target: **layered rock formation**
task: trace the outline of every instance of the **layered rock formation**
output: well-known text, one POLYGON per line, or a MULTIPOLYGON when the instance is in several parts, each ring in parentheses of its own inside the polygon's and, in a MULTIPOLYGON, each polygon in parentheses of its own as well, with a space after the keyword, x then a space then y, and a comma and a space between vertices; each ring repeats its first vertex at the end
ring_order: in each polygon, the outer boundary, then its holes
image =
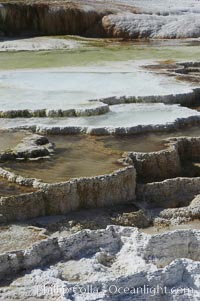
POLYGON ((129 135, 150 132, 157 132, 174 130, 185 126, 198 125, 200 122, 200 114, 198 111, 186 108, 195 106, 198 102, 200 95, 200 88, 194 88, 193 90, 185 93, 177 93, 165 95, 133 96, 110 97, 91 100, 85 104, 77 107, 76 105, 72 106, 68 109, 59 108, 57 109, 17 109, 0 111, 0 115, 1 123, 4 127, 30 130, 40 134, 80 134, 84 133, 92 135, 129 135), (138 119, 138 124, 131 120, 130 111, 134 114, 136 108, 147 113, 151 111, 150 103, 156 104, 151 108, 155 110, 155 114, 162 114, 166 109, 169 115, 165 117, 166 121, 161 122, 158 117, 158 123, 151 121, 149 125, 142 118, 141 123, 138 119), (176 117, 175 112, 181 116, 178 118, 170 118, 170 110, 176 117), (127 115, 127 119, 121 120, 120 114, 127 115), (98 118, 87 118, 91 116, 100 116, 98 118), (100 115, 105 115, 105 118, 101 118, 100 115), (16 122, 11 119, 17 118, 16 122), (119 126, 117 123, 119 118, 119 126), (61 120, 61 117, 66 118, 61 120), (5 118, 8 119, 5 123, 5 118), (172 104, 175 106, 170 106, 172 104))
POLYGON ((30 4, 23 2, 25 3, 6 3, 1 5, 1 31, 6 35, 12 34, 15 35, 29 34, 34 35, 41 35, 76 34, 82 35, 87 29, 100 20, 102 13, 94 10, 92 6, 83 5, 79 5, 71 3, 62 3, 58 4, 54 3, 50 4, 44 2, 42 3, 34 3, 30 4))
POLYGON ((83 2, 78 0, 69 2, 62 1, 61 3, 53 2, 35 2, 29 3, 23 2, 17 3, 2 2, 0 9, 0 30, 2 35, 20 35, 24 34, 33 35, 52 35, 65 34, 82 35, 100 37, 112 37, 128 39, 143 38, 195 38, 200 36, 199 25, 199 17, 200 9, 198 1, 193 1, 191 9, 191 1, 185 1, 184 4, 180 1, 176 1, 176 5, 170 1, 154 1, 145 0, 141 1, 122 1, 124 0, 102 2, 102 1, 88 1, 83 2))
POLYGON ((156 182, 144 184, 137 184, 137 194, 138 200, 146 202, 152 206, 157 207, 162 207, 166 208, 170 207, 185 206, 194 198, 196 194, 200 193, 199 185, 200 183, 200 177, 192 178, 176 177, 178 178, 168 179, 161 182, 156 182))
MULTIPOLYGON (((188 177, 187 172, 183 178, 184 168, 184 162, 188 160, 192 162, 199 161, 199 156, 200 138, 183 138, 172 138, 168 140, 169 148, 162 151, 147 153, 140 153, 130 152, 124 154, 120 162, 126 165, 131 165, 107 175, 85 178, 74 179, 61 183, 47 184, 38 179, 25 178, 15 174, 2 168, 0 170, 0 175, 15 183, 36 188, 40 191, 13 197, 8 196, 3 198, 0 207, 1 221, 22 220, 33 217, 45 215, 65 214, 70 211, 85 208, 94 208, 126 203, 135 200, 136 204, 144 202, 152 208, 158 207, 167 208, 172 208, 188 206, 194 197, 200 193, 200 177, 188 177)), ((45 140, 45 137, 36 136, 31 137, 34 140, 45 140)), ((30 136, 27 140, 31 141, 30 136)), ((18 150, 21 149, 18 145, 18 150)), ((27 149, 25 153, 27 155, 27 149)))
POLYGON ((33 185, 33 187, 39 189, 40 191, 34 193, 24 194, 18 196, 4 197, 1 198, 0 208, 1 222, 6 222, 16 220, 24 220, 28 218, 45 215, 65 214, 70 211, 85 208, 92 208, 108 206, 125 203, 135 200, 135 187, 136 183, 135 178, 135 169, 132 167, 127 167, 107 175, 85 178, 74 179, 62 183, 52 184, 45 184, 36 179, 27 179, 4 170, 0 168, 1 176, 7 177, 10 181, 23 184, 21 185, 33 185))
MULTIPOLYGON (((173 76, 177 79, 183 81, 189 82, 195 84, 195 85, 200 83, 200 62, 183 62, 175 63, 168 61, 169 62, 164 62, 160 64, 145 66, 145 68, 152 70, 155 72, 161 73, 166 75, 173 76)), ((199 100, 198 96, 195 102, 194 100, 194 103, 198 104, 198 98, 199 100)))
POLYGON ((132 152, 124 153, 122 162, 132 163, 135 167, 137 171, 138 182, 157 182, 165 179, 174 178, 178 176, 184 175, 184 162, 188 161, 195 162, 196 159, 198 163, 200 154, 199 149, 200 141, 199 137, 188 138, 190 137, 180 137, 178 138, 171 138, 166 141, 166 149, 156 152, 146 153, 132 152))
POLYGON ((112 37, 129 39, 152 38, 163 38, 167 39, 176 38, 199 38, 200 34, 199 25, 200 27, 199 15, 192 14, 184 15, 176 15, 170 14, 166 16, 162 15, 154 15, 142 14, 138 15, 130 13, 118 13, 120 14, 105 16, 102 20, 102 25, 105 32, 108 36, 112 37))
MULTIPOLYGON (((200 269, 199 262, 200 230, 181 230, 154 235, 150 235, 139 232, 137 228, 110 226, 105 229, 97 230, 82 230, 77 227, 75 235, 65 231, 64 223, 60 222, 57 230, 49 218, 49 233, 56 232, 48 235, 44 230, 36 229, 26 229, 34 241, 29 247, 29 240, 19 248, 14 242, 0 253, 0 281, 7 281, 1 289, 0 300, 35 300, 40 299, 53 301, 55 298, 68 301, 73 300, 133 300, 158 301, 163 300, 173 301, 194 300, 198 300, 200 291, 199 274, 200 269), (87 286, 93 287, 94 291, 87 292, 87 286), (151 293, 143 292, 148 288, 151 293)), ((24 185, 33 186, 41 190, 17 196, 1 198, 0 203, 0 222, 6 223, 15 220, 21 220, 45 215, 64 214, 75 209, 112 206, 133 201, 135 205, 143 209, 111 217, 114 224, 135 225, 145 227, 154 224, 159 226, 189 221, 200 217, 199 196, 194 199, 194 194, 199 194, 200 178, 174 178, 159 182, 136 185, 137 178, 147 172, 149 178, 175 176, 169 165, 176 165, 175 173, 181 172, 182 162, 187 159, 199 160, 200 138, 173 138, 168 141, 169 149, 158 152, 144 154, 140 153, 128 153, 124 159, 127 164, 134 164, 137 174, 133 166, 126 167, 111 174, 97 177, 75 179, 64 183, 50 184, 43 183, 36 179, 26 179, 4 170, 0 170, 1 175, 9 180, 24 185), (154 167, 150 164, 154 161, 154 167)), ((34 135, 27 138, 30 144, 45 145, 50 142, 44 137, 34 135)), ((16 148, 20 152, 24 148, 24 144, 16 148)), ((34 223, 39 224, 39 220, 35 219, 34 223)), ((9 235, 13 235, 12 225, 11 230, 9 235)), ((73 225, 73 220, 69 223, 73 225)))
POLYGON ((23 110, 8 110, 0 111, 0 118, 27 118, 38 117, 42 118, 47 117, 53 118, 62 117, 71 117, 92 116, 105 114, 109 112, 109 106, 106 104, 99 102, 91 102, 91 106, 87 106, 86 104, 84 108, 69 109, 63 110, 65 109, 41 109, 31 110, 27 109, 23 110))

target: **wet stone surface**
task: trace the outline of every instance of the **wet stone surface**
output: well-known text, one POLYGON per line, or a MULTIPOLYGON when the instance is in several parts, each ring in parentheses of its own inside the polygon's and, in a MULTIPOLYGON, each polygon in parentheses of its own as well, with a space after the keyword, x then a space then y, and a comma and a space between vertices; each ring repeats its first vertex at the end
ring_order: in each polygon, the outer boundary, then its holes
POLYGON ((29 193, 35 191, 33 188, 28 187, 20 185, 14 184, 16 183, 9 182, 5 179, 1 177, 0 178, 0 197, 13 196, 22 194, 27 193, 29 193))

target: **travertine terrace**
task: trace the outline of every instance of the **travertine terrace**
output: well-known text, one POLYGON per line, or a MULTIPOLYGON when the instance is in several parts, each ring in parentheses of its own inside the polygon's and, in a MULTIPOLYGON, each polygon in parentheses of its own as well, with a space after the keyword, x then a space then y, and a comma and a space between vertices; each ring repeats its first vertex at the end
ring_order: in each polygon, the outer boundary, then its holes
MULTIPOLYGON (((157 281, 162 284, 156 292, 156 298, 160 298, 164 290, 168 292, 167 300, 180 300, 182 293, 178 288, 183 286, 186 296, 198 296, 199 282, 188 280, 198 278, 198 259, 199 229, 179 229, 182 224, 195 223, 199 218, 200 172, 199 168, 200 154, 200 137, 175 137, 169 132, 200 125, 199 113, 196 109, 199 98, 199 88, 196 87, 185 93, 159 95, 110 97, 97 100, 107 111, 99 111, 98 107, 82 109, 70 109, 69 114, 61 109, 53 110, 13 110, 1 112, 1 120, 6 124, 6 120, 13 123, 12 128, 4 129, 3 135, 13 131, 25 131, 26 135, 19 143, 9 149, 2 150, 0 157, 1 164, 0 173, 3 180, 16 186, 19 192, 2 196, 0 203, 0 221, 2 225, 1 233, 4 245, 9 236, 12 243, 2 250, 0 257, 0 275, 3 286, 0 299, 5 300, 32 298, 52 300, 62 295, 63 300, 96 300, 100 297, 104 300, 115 300, 120 293, 112 291, 116 284, 123 291, 129 283, 134 282, 134 290, 142 286, 148 286, 155 289, 157 281), (61 182, 47 183, 39 178, 28 178, 15 171, 15 162, 26 164, 48 160, 54 160, 57 151, 56 144, 48 138, 62 135, 67 142, 69 135, 83 135, 84 140, 88 135, 95 139, 104 135, 132 137, 150 132, 155 133, 163 132, 168 133, 169 138, 165 140, 162 150, 144 153, 131 151, 120 154, 117 165, 111 173, 95 176, 71 179, 61 182), (96 118, 109 114, 113 107, 121 105, 128 106, 139 103, 150 107, 156 105, 183 108, 187 111, 187 106, 192 107, 191 114, 179 118, 167 123, 130 126, 103 126, 99 127, 75 126, 59 126, 59 120, 74 120, 96 118), (177 230, 155 235, 138 232, 138 228, 149 227, 162 228, 177 227, 177 230), (57 126, 29 125, 26 120, 35 120, 36 124, 40 120, 57 120, 57 126), (99 218, 90 222, 82 216, 80 210, 88 210, 88 217, 93 219, 92 210, 97 210, 99 218), (73 290, 73 286, 87 287, 89 285, 94 286, 95 291, 80 293, 73 290), (14 238, 20 232, 22 238, 29 234, 29 240, 20 246, 14 238), (80 211, 80 217, 75 222, 66 216, 76 210, 80 211), (47 282, 59 288, 55 292, 46 291, 45 286, 47 282), (13 162, 13 168, 6 169, 9 162, 13 162), (132 206, 130 210, 126 211, 127 206, 132 206), (182 280, 185 273, 189 275, 182 280), (24 191, 20 191, 19 187, 23 187, 24 191), (65 291, 60 291, 64 285, 65 291), (98 281, 99 276, 104 280, 98 281)), ((145 300, 154 300, 155 294, 149 294, 145 300)), ((130 300, 128 295, 123 293, 123 300, 130 300)), ((141 290, 134 298, 143 297, 141 290)), ((174 69, 173 76, 178 72, 174 69)), ((103 151, 102 145, 99 150, 103 151)))
POLYGON ((34 301, 38 300, 63 301, 196 301, 200 298, 200 118, 200 51, 200 2, 196 0, 157 0, 35 1, 19 1, 1 0, 0 5, 0 256, 0 301, 34 301))
POLYGON ((132 0, 126 1, 122 0, 108 1, 61 1, 60 3, 53 1, 33 1, 29 2, 23 1, 19 3, 15 2, 3 1, 0 10, 1 35, 17 35, 21 34, 38 35, 47 35, 70 34, 97 37, 134 38, 198 38, 200 34, 199 29, 199 16, 200 8, 199 1, 195 0, 189 1, 187 0, 183 1, 177 0, 177 2, 160 0, 159 5, 154 1, 145 0, 139 1, 132 0), (30 22, 31 17, 36 22, 30 22))

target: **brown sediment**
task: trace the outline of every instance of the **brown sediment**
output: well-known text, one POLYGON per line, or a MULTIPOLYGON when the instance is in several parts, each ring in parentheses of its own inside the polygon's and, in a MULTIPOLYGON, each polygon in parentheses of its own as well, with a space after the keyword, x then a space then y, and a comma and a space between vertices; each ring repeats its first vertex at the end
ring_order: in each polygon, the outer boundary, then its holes
POLYGON ((8 182, 7 180, 1 177, 0 178, 0 197, 5 196, 10 196, 19 195, 25 193, 27 193, 35 191, 35 189, 28 187, 20 185, 18 185, 15 183, 8 182))
POLYGON ((189 137, 195 137, 200 136, 200 126, 192 126, 181 129, 173 130, 166 132, 149 133, 136 135, 124 136, 111 136, 96 137, 96 140, 104 143, 105 147, 122 152, 126 151, 143 152, 145 153, 158 151, 168 148, 166 140, 172 137, 178 137, 182 136, 189 137))
POLYGON ((200 106, 198 105, 196 106, 192 106, 191 108, 196 110, 199 111, 200 111, 200 106))
POLYGON ((167 227, 166 225, 162 227, 161 225, 153 226, 145 228, 141 228, 140 231, 140 232, 144 232, 144 233, 153 235, 156 234, 160 234, 176 230, 196 229, 199 230, 200 228, 200 221, 198 220, 194 220, 184 224, 173 225, 169 224, 167 227))
POLYGON ((19 142, 29 134, 25 131, 6 131, 0 130, 0 152, 3 151, 14 148, 19 142))
POLYGON ((166 60, 168 61, 159 61, 158 64, 145 66, 143 67, 149 70, 155 71, 162 74, 166 74, 166 75, 175 77, 178 80, 189 82, 192 84, 199 84, 200 82, 200 62, 193 62, 177 63, 174 61, 166 60))
POLYGON ((108 225, 113 224, 124 226, 128 226, 145 227, 151 225, 151 221, 145 215, 142 210, 138 210, 136 206, 132 204, 126 204, 122 205, 117 205, 113 207, 89 209, 84 209, 77 211, 71 212, 63 216, 55 216, 51 218, 36 218, 29 221, 28 224, 32 225, 36 225, 46 229, 48 233, 56 237, 64 235, 69 235, 83 229, 89 229, 93 230, 106 228, 108 225))
MULTIPOLYGON (((134 199, 134 188, 137 183, 136 195, 137 201, 144 201, 153 206, 170 207, 185 206, 196 194, 200 193, 199 184, 200 178, 199 173, 195 173, 197 168, 193 170, 190 168, 188 173, 186 166, 190 161, 190 165, 199 161, 200 138, 188 137, 175 137, 166 141, 166 148, 160 151, 144 153, 145 152, 133 152, 125 153, 120 161, 123 164, 128 165, 132 164, 134 167, 130 166, 121 170, 116 170, 116 165, 112 174, 106 174, 106 170, 102 171, 103 176, 74 179, 69 181, 64 177, 65 182, 61 183, 55 183, 59 179, 55 172, 61 173, 57 167, 57 163, 51 167, 48 161, 45 160, 43 165, 39 162, 32 162, 32 167, 26 162, 19 162, 17 169, 15 164, 10 165, 11 170, 15 172, 15 175, 1 168, 2 176, 14 181, 28 184, 43 190, 45 194, 32 195, 33 202, 37 202, 41 198, 41 207, 39 210, 41 215, 63 214, 75 209, 85 208, 104 207, 106 198, 108 197, 107 205, 122 202, 122 196, 119 196, 118 188, 123 196, 123 202, 134 199), (30 175, 36 179, 28 179, 21 177, 17 177, 16 173, 27 177, 27 171, 30 167, 30 175), (39 178, 53 183, 55 184, 46 184, 36 180, 39 178), (105 195, 109 190, 110 192, 105 198, 105 195), (135 178, 135 168, 137 176, 135 178)), ((72 162, 71 167, 80 169, 80 163, 83 162, 83 171, 85 175, 91 167, 91 158, 96 159, 99 152, 104 154, 105 158, 100 157, 100 168, 107 166, 109 155, 113 158, 116 153, 119 157, 119 151, 117 152, 105 147, 103 141, 96 141, 95 137, 81 136, 60 136, 62 137, 53 136, 52 139, 57 138, 57 145, 60 139, 60 146, 65 144, 65 149, 66 155, 61 157, 61 165, 65 172, 67 165, 67 156, 72 162)), ((7 219, 11 219, 10 212, 6 211, 6 206, 11 200, 7 199, 2 207, 7 219)), ((17 200, 18 206, 27 202, 27 198, 24 197, 17 200)), ((99 173, 99 168, 98 163, 93 162, 95 171, 99 173)), ((24 213, 23 218, 27 218, 27 213, 24 206, 24 213)), ((9 164, 4 164, 3 168, 9 168, 9 164)), ((34 216, 39 216, 37 211, 34 216)), ((53 155, 51 165, 55 157, 53 155)))
MULTIPOLYGON (((191 137, 200 135, 200 127, 192 127, 181 130, 171 131, 168 133, 150 133, 138 135, 122 136, 105 136, 99 137, 84 135, 67 136, 63 135, 47 135, 48 139, 55 144, 55 151, 53 156, 37 161, 24 161, 6 162, 1 164, 2 167, 12 171, 25 177, 36 178, 42 179, 45 182, 55 182, 65 181, 72 178, 87 176, 93 176, 108 173, 121 167, 117 161, 121 158, 121 154, 125 151, 143 152, 144 153, 155 152, 164 150, 168 148, 168 143, 167 139, 171 137, 178 137, 180 136, 191 137)), ((147 181, 151 181, 153 177, 148 178, 149 171, 151 174, 151 168, 145 174, 145 178, 147 181)))
POLYGON ((64 136, 48 136, 48 139, 55 144, 55 151, 52 157, 44 160, 24 162, 19 161, 3 163, 2 166, 19 174, 26 177, 37 178, 41 179, 45 182, 60 182, 68 180, 68 179, 86 176, 94 176, 111 172, 119 168, 120 164, 116 161, 120 158, 121 152, 116 150, 112 150, 104 147, 103 143, 96 141, 93 137, 85 136, 64 136))

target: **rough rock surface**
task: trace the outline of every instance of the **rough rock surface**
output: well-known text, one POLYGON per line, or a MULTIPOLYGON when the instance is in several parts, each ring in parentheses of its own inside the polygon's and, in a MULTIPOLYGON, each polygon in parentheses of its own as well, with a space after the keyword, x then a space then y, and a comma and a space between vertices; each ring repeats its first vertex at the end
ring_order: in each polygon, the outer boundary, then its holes
MULTIPOLYGON (((159 64, 144 66, 147 69, 152 71, 170 76, 172 76, 179 80, 188 82, 192 83, 196 85, 199 85, 200 81, 200 63, 199 61, 193 62, 183 62, 175 63, 172 61, 166 61, 159 64)), ((195 102, 195 99, 193 105, 195 108, 195 104, 198 108, 198 98, 199 100, 198 96, 195 102)))
POLYGON ((118 13, 120 14, 106 16, 102 19, 102 23, 103 27, 108 36, 113 37, 130 39, 147 38, 163 38, 167 39, 176 38, 196 38, 200 37, 200 25, 199 14, 192 13, 187 15, 177 15, 159 16, 154 14, 150 15, 146 14, 142 14, 138 15, 130 13, 118 13))
POLYGON ((14 160, 19 159, 23 160, 28 159, 38 159, 42 157, 47 157, 51 155, 54 151, 54 145, 48 141, 49 140, 45 137, 40 135, 34 134, 24 138, 22 142, 18 144, 15 148, 9 150, 3 151, 5 152, 0 153, 0 162, 3 162, 9 160, 14 160))
POLYGON ((45 50, 66 49, 71 49, 78 48, 80 43, 76 41, 56 38, 38 37, 34 37, 36 38, 22 39, 12 39, 8 40, 0 39, 0 52, 9 51, 37 51, 45 50))
POLYGON ((32 246, 32 244, 48 237, 45 234, 45 230, 40 228, 28 226, 18 225, 8 225, 6 226, 1 226, 0 229, 0 238, 1 240, 0 253, 10 252, 18 250, 27 249, 32 246))
MULTIPOLYGON (((64 221, 60 223, 59 231, 44 237, 44 231, 35 235, 34 229, 30 230, 30 237, 22 245, 9 245, 0 252, 0 278, 2 282, 0 300, 49 300, 84 301, 111 300, 116 301, 121 300, 130 301, 134 300, 157 301, 197 301, 200 297, 200 256, 199 252, 200 244, 200 230, 179 230, 162 234, 150 235, 139 232, 137 228, 114 226, 109 226, 105 229, 97 230, 82 230, 81 224, 75 224, 73 220, 69 224, 75 228, 75 235, 64 229, 64 221), (144 293, 148 286, 150 293, 144 293)), ((41 215, 58 214, 64 214, 71 210, 84 207, 112 206, 135 198, 136 178, 134 167, 129 166, 109 175, 90 178, 77 179, 65 183, 51 184, 45 184, 33 179, 26 179, 1 169, 0 174, 12 181, 36 187, 43 190, 17 197, 1 198, 0 203, 0 221, 5 222, 17 219, 21 220, 41 215)), ((192 200, 195 194, 200 193, 199 188, 200 178, 175 178, 160 182, 137 185, 136 193, 137 197, 141 194, 143 198, 136 200, 134 204, 139 207, 150 205, 144 210, 114 214, 111 218, 111 222, 128 226, 135 225, 142 227, 148 226, 151 222, 155 225, 166 225, 170 223, 179 223, 200 218, 199 195, 192 200), (163 207, 153 209, 152 206, 163 207), (177 206, 181 208, 168 208, 177 206)), ((151 164, 152 156, 156 158, 154 162, 162 175, 167 165, 167 158, 170 162, 174 156, 168 156, 168 152, 175 152, 179 168, 185 159, 199 160, 200 139, 180 137, 169 140, 170 149, 149 154, 131 153, 135 160, 134 164, 140 173, 140 164, 145 162, 151 164)), ((28 137, 28 145, 33 144, 40 147, 48 143, 45 137, 36 135, 28 137)), ((17 147, 17 151, 23 153, 25 144, 27 152, 26 139, 23 145, 17 147)), ((13 242, 12 225, 7 231, 13 242)), ((88 221, 88 227, 94 227, 88 221)))
POLYGON ((199 1, 192 0, 192 4, 189 0, 182 1, 160 0, 159 3, 155 0, 144 0, 140 1, 136 0, 123 1, 125 0, 107 1, 77 1, 67 2, 63 1, 59 3, 44 1, 42 3, 38 1, 28 3, 24 1, 20 3, 16 3, 2 2, 0 9, 0 21, 1 35, 24 34, 32 35, 37 34, 53 35, 60 34, 86 35, 87 36, 104 37, 141 38, 180 38, 191 37, 195 38, 200 36, 199 23, 200 8, 199 1), (29 22, 32 18, 36 22, 29 22))
POLYGON ((41 183, 38 179, 27 179, 2 169, 0 169, 1 176, 5 177, 10 181, 20 184, 30 186, 41 190, 28 194, 24 194, 16 196, 6 197, 2 197, 0 203, 0 211, 1 219, 0 221, 5 222, 16 220, 24 220, 33 217, 48 215, 65 214, 71 211, 83 208, 95 208, 100 207, 113 206, 117 204, 121 204, 133 201, 135 197, 136 176, 134 167, 129 166, 106 175, 87 178, 80 178, 65 182, 52 184, 41 183))
MULTIPOLYGON (((164 150, 156 152, 148 153, 143 153, 131 152, 127 154, 128 158, 128 163, 129 161, 130 158, 137 171, 137 177, 138 182, 153 182, 165 179, 176 177, 181 175, 181 164, 177 145, 175 144, 164 150)), ((126 156, 126 154, 123 155, 126 156)))
MULTIPOLYGON (((182 165, 185 160, 199 161, 200 142, 200 138, 179 137, 181 138, 172 138, 167 141, 169 145, 168 149, 156 152, 148 153, 125 153, 124 157, 121 161, 127 165, 133 164, 107 175, 87 178, 73 179, 67 182, 50 184, 43 183, 38 179, 24 178, 1 168, 0 171, 1 176, 11 181, 22 185, 31 186, 43 191, 27 195, 19 195, 15 197, 7 197, 3 199, 0 207, 0 211, 2 215, 2 220, 7 221, 25 219, 42 215, 48 215, 65 214, 70 211, 85 208, 94 208, 126 203, 136 199, 137 204, 144 202, 150 207, 172 208, 188 206, 191 201, 196 195, 200 193, 200 177, 182 177, 182 165)), ((128 215, 127 225, 130 224, 131 217, 128 215)), ((35 136, 40 140, 45 140, 45 137, 35 136)), ((139 218, 133 214, 132 218, 137 220, 139 218)), ((119 225, 121 218, 126 220, 126 216, 119 218, 119 225)))
POLYGON ((135 228, 110 226, 106 229, 94 231, 84 230, 67 237, 49 238, 33 245, 32 248, 23 251, 4 254, 0 255, 1 277, 10 274, 13 278, 13 271, 17 272, 21 269, 33 270, 21 277, 14 276, 15 280, 10 280, 10 286, 4 286, 1 290, 0 300, 31 300, 31 298, 52 300, 56 297, 65 300, 153 300, 174 300, 178 301, 187 300, 198 300, 200 293, 200 284, 199 280, 200 266, 199 262, 200 258, 198 250, 200 246, 200 230, 180 230, 154 236, 141 233, 135 228), (147 286, 152 289, 152 294, 145 293, 139 288, 147 286), (93 290, 87 291, 87 285, 93 286, 93 290), (45 269, 37 268, 38 265, 45 267, 45 269), (120 289, 116 293, 115 286, 120 289), (49 287, 59 288, 48 290, 49 287))
MULTIPOLYGON (((0 22, 2 30, 1 31, 3 35, 15 35, 24 34, 35 35, 33 34, 42 35, 56 35, 69 34, 74 35, 78 34, 80 35, 85 33, 94 26, 94 24, 101 20, 101 17, 111 11, 107 6, 100 3, 96 5, 90 1, 85 2, 87 3, 82 3, 82 1, 76 1, 68 2, 63 1, 59 3, 55 2, 48 2, 44 1, 43 3, 39 2, 25 3, 27 2, 17 3, 2 3, 0 9, 0 22), (34 22, 30 22, 30 19, 34 19, 34 22)), ((117 11, 115 8, 113 12, 117 11)))
MULTIPOLYGON (((187 118, 178 118, 175 122, 171 123, 161 124, 157 125, 139 125, 130 127, 116 126, 118 127, 110 126, 106 127, 84 126, 59 126, 31 125, 12 126, 8 126, 9 129, 20 130, 30 130, 36 133, 44 135, 47 134, 59 135, 84 134, 92 135, 96 136, 111 135, 117 135, 115 136, 123 135, 127 135, 142 134, 152 132, 150 133, 161 132, 168 132, 188 126, 196 126, 200 124, 200 116, 191 116, 187 118)), ((6 128, 6 126, 3 127, 6 128)))
POLYGON ((43 217, 39 217, 26 221, 26 224, 39 227, 45 228, 47 232, 52 234, 54 237, 59 236, 61 231, 64 236, 72 234, 84 229, 96 230, 99 229, 105 229, 109 225, 116 225, 134 227, 144 228, 153 225, 152 221, 148 217, 143 210, 138 210, 134 204, 130 203, 131 204, 117 205, 110 207, 99 208, 89 209, 84 209, 76 211, 70 212, 64 215, 49 216, 43 217))
POLYGON ((188 178, 176 177, 178 178, 168 179, 161 182, 155 182, 144 184, 137 184, 137 197, 138 201, 145 201, 152 206, 157 207, 165 207, 163 208, 182 206, 187 206, 194 196, 200 193, 200 177, 192 178, 188 178))
POLYGON ((89 106, 85 105, 81 108, 71 109, 62 110, 64 109, 42 109, 30 110, 26 109, 20 110, 8 110, 0 111, 0 118, 27 118, 38 117, 42 118, 47 117, 53 118, 62 117, 74 117, 89 116, 93 116, 105 114, 109 112, 109 106, 106 104, 100 102, 94 101, 96 102, 91 102, 92 106, 89 106))
POLYGON ((182 224, 191 221, 200 219, 200 195, 197 195, 191 202, 189 205, 190 206, 175 208, 170 208, 162 210, 161 209, 159 213, 154 219, 154 224, 166 224, 166 225, 170 223, 173 224, 182 224))
POLYGON ((17 158, 37 158, 51 155, 54 151, 54 145, 51 143, 49 141, 46 137, 35 134, 26 138, 21 142, 23 143, 18 144, 13 150, 16 155, 17 158))
MULTIPOLYGON (((187 172, 187 168, 185 166, 185 162, 191 162, 190 167, 192 162, 199 162, 200 158, 200 137, 194 137, 191 138, 187 137, 181 137, 175 138, 171 138, 166 140, 166 149, 160 151, 147 153, 133 152, 124 153, 123 156, 122 162, 134 165, 137 171, 137 183, 145 183, 156 182, 161 181, 165 179, 174 178, 182 176, 188 176, 187 172)), ((197 174, 191 169, 189 172, 189 176, 199 176, 197 169, 197 174)))

